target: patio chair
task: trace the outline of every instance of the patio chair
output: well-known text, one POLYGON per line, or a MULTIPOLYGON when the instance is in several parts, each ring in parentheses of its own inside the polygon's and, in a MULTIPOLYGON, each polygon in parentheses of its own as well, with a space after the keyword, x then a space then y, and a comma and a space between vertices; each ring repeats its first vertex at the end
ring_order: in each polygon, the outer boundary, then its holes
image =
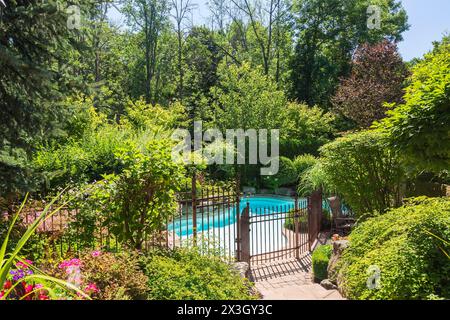
POLYGON ((340 235, 344 236, 348 234, 356 221, 353 217, 345 216, 342 211, 340 200, 337 196, 328 198, 332 215, 331 228, 331 233, 337 233, 340 235))

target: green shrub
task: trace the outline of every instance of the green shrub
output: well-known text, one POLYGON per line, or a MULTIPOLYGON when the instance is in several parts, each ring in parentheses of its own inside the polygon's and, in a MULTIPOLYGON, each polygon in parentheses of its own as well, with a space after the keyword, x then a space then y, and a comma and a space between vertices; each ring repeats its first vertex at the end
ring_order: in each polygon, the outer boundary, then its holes
POLYGON ((314 276, 315 279, 319 281, 324 280, 322 279, 327 279, 327 271, 328 263, 330 259, 332 251, 332 246, 330 245, 322 245, 317 248, 314 251, 312 255, 312 268, 314 276))
POLYGON ((446 254, 449 250, 448 239, 450 239, 450 198, 430 198, 422 197, 411 200, 404 206, 390 211, 382 215, 369 219, 356 227, 350 235, 350 246, 344 252, 338 266, 338 279, 345 295, 351 299, 429 299, 432 295, 448 299, 450 298, 450 260, 446 254), (369 266, 377 266, 380 271, 380 286, 376 289, 369 289, 367 285, 369 266))
POLYGON ((313 156, 309 154, 303 154, 305 155, 300 155, 296 157, 293 161, 293 164, 296 170, 297 176, 300 180, 307 170, 315 165, 317 161, 317 159, 313 156))
POLYGON ((277 174, 273 175, 263 176, 263 185, 268 188, 275 189, 279 187, 295 183, 297 179, 297 175, 295 165, 294 167, 293 161, 288 158, 280 156, 279 159, 279 170, 277 174))
POLYGON ((34 155, 32 161, 32 168, 42 176, 48 189, 60 186, 64 187, 69 183, 91 182, 97 180, 101 180, 104 174, 119 173, 123 170, 123 165, 116 155, 126 145, 135 144, 141 146, 147 146, 148 141, 166 138, 170 136, 171 129, 184 125, 184 108, 178 103, 171 104, 166 108, 156 105, 147 105, 142 99, 134 102, 128 100, 127 114, 122 116, 119 123, 115 122, 108 122, 106 115, 96 111, 90 98, 85 101, 69 99, 68 103, 73 114, 68 120, 69 136, 63 141, 56 141, 49 145, 41 146, 34 155))
POLYGON ((95 256, 90 251, 80 256, 81 261, 83 261, 82 271, 87 280, 96 284, 100 290, 98 298, 103 300, 120 299, 133 300, 146 299, 147 295, 147 285, 146 287, 147 278, 139 267, 138 254, 124 252, 116 253, 101 252, 99 256, 95 256))
MULTIPOLYGON (((349 206, 359 218, 364 214, 368 216, 375 212, 383 212, 389 208, 398 204, 399 198, 400 185, 403 179, 403 172, 396 153, 387 146, 386 136, 380 133, 372 131, 364 131, 339 138, 321 148, 320 164, 317 164, 319 175, 317 173, 311 177, 322 183, 328 192, 338 192, 349 206)), ((312 184, 318 184, 314 180, 312 184)))
POLYGON ((118 149, 115 155, 123 167, 122 173, 103 175, 104 179, 92 185, 88 185, 73 202, 74 206, 80 209, 72 225, 72 229, 78 231, 76 235, 85 244, 89 244, 89 240, 93 240, 96 227, 100 224, 108 226, 110 231, 119 241, 137 249, 141 248, 146 234, 162 229, 167 217, 174 213, 176 205, 175 193, 181 187, 184 170, 182 166, 172 161, 171 154, 172 141, 162 140, 149 140, 145 145, 138 145, 134 143, 127 144, 118 149))
POLYGON ((180 249, 171 252, 161 251, 152 253, 145 259, 144 266, 145 273, 149 278, 148 282, 150 299, 170 300, 200 300, 223 299, 253 299, 254 297, 249 294, 249 282, 245 281, 235 272, 231 270, 229 265, 223 262, 219 258, 205 256, 194 250, 180 249))
POLYGON ((313 166, 305 170, 302 176, 300 177, 299 182, 297 189, 298 196, 309 196, 313 192, 321 188, 326 190, 327 188, 324 186, 328 186, 327 177, 324 170, 321 162, 317 161, 313 166))
POLYGON ((390 142, 397 150, 409 167, 413 167, 419 171, 425 170, 436 173, 446 170, 450 167, 450 72, 450 44, 447 37, 440 43, 435 43, 435 49, 423 57, 412 69, 412 75, 405 90, 404 103, 391 105, 392 109, 387 112, 388 117, 382 120, 378 127, 388 133, 390 142))
POLYGON ((63 264, 68 264, 74 261, 79 261, 81 276, 79 286, 83 288, 90 284, 94 284, 99 290, 92 296, 94 299, 107 300, 142 300, 147 298, 147 283, 148 279, 144 274, 140 268, 140 261, 138 253, 124 251, 117 253, 94 251, 89 250, 81 253, 78 258, 68 259, 57 265, 49 265, 45 266, 49 273, 63 279, 68 278, 67 270, 63 267, 63 264))
POLYGON ((280 132, 280 154, 292 158, 299 154, 307 153, 316 154, 319 147, 325 144, 333 139, 336 131, 334 124, 335 116, 329 112, 324 112, 322 108, 315 106, 312 107, 305 104, 300 104, 295 102, 291 102, 286 104, 281 115, 283 119, 280 132))

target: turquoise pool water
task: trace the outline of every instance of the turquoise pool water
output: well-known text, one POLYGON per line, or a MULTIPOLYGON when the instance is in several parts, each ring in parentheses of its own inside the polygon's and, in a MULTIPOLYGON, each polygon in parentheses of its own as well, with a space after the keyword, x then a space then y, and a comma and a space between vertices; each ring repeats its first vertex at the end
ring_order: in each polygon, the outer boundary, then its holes
MULTIPOLYGON (((241 212, 249 202, 250 212, 253 215, 274 212, 282 207, 283 211, 294 208, 295 203, 294 199, 286 197, 246 197, 241 199, 239 212, 241 212)), ((213 214, 211 211, 208 215, 206 212, 197 211, 197 216, 196 223, 198 232, 207 231, 213 228, 221 228, 236 223, 236 211, 235 206, 231 208, 222 208, 213 214)), ((179 237, 190 236, 193 232, 193 220, 191 214, 177 219, 168 225, 168 231, 174 231, 179 237)), ((306 199, 299 199, 300 206, 306 206, 306 199)))

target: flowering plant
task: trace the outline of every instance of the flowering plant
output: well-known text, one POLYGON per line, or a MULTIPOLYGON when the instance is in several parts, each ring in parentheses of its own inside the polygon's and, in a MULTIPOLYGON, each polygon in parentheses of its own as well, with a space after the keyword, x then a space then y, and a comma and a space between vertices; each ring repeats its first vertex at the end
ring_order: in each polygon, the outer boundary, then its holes
MULTIPOLYGON (((82 269, 83 264, 81 260, 77 258, 74 258, 62 261, 57 267, 64 273, 67 278, 67 281, 76 287, 83 289, 84 293, 92 297, 97 295, 100 291, 96 284, 91 282, 87 282, 83 277, 81 267, 82 269)), ((91 257, 95 258, 101 255, 101 252, 96 250, 91 253, 91 257)))
POLYGON ((147 299, 147 283, 148 279, 140 269, 138 253, 126 252, 121 252, 115 253, 97 250, 88 250, 82 251, 75 257, 71 257, 52 266, 48 266, 47 272, 53 276, 67 281, 81 290, 92 299, 107 300, 147 299))
POLYGON ((31 269, 32 261, 25 259, 26 260, 21 260, 15 263, 15 268, 10 270, 9 274, 6 281, 4 283, 1 291, 0 292, 0 299, 4 299, 8 292, 8 299, 29 300, 49 300, 48 292, 41 283, 37 283, 34 281, 25 280, 25 278, 34 274, 33 270, 31 269))
POLYGON ((44 274, 36 268, 32 266, 32 261, 20 258, 20 252, 28 240, 42 222, 50 217, 58 211, 65 203, 53 210, 49 210, 55 202, 62 194, 59 194, 45 207, 43 211, 28 228, 17 243, 12 252, 7 252, 7 247, 12 230, 18 219, 27 199, 28 195, 26 196, 19 209, 12 218, 4 239, 0 246, 0 300, 11 299, 21 299, 26 300, 39 299, 41 300, 48 299, 50 295, 54 295, 54 289, 66 290, 73 291, 85 298, 89 298, 89 296, 72 284, 44 274))

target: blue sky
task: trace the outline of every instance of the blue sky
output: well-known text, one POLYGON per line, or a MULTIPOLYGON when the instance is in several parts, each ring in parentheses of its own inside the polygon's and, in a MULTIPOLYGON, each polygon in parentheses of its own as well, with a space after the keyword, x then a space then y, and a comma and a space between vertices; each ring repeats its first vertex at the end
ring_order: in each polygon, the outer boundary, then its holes
POLYGON ((404 59, 408 61, 416 57, 420 57, 432 48, 432 42, 441 39, 445 31, 450 32, 450 0, 402 0, 403 7, 406 9, 409 19, 410 29, 403 34, 405 40, 399 44, 399 49, 404 59))
MULTIPOLYGON (((401 0, 403 6, 406 10, 409 18, 410 29, 403 34, 404 40, 399 45, 399 50, 406 62, 416 57, 420 57, 431 49, 433 41, 440 40, 445 32, 450 32, 450 0, 401 0)), ((192 0, 199 6, 194 12, 193 21, 197 24, 202 24, 206 22, 208 15, 207 0, 192 0)), ((113 20, 120 21, 120 15, 116 12, 111 12, 110 16, 113 20)))

